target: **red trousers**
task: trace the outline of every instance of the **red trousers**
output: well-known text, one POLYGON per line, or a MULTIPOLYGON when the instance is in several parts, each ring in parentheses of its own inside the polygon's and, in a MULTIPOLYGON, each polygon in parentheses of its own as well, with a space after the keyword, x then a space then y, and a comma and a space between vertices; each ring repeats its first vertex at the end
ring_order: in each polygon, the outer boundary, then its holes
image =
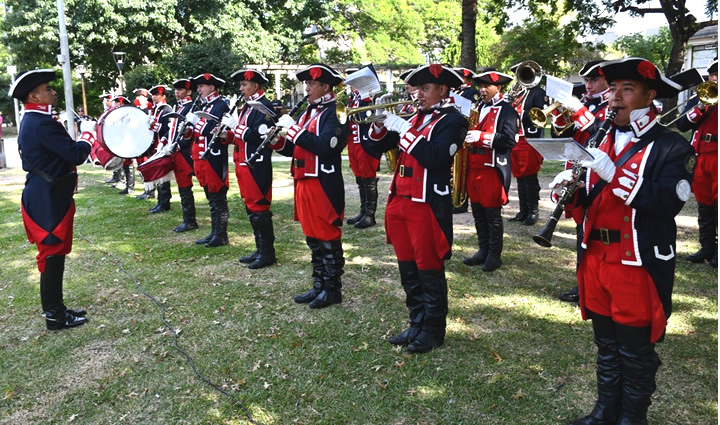
POLYGON ((339 240, 342 235, 341 226, 333 225, 337 222, 341 223, 344 218, 342 214, 339 216, 324 191, 318 179, 310 178, 295 180, 295 219, 300 222, 303 232, 306 236, 325 241, 339 240))
POLYGON ((46 259, 49 256, 65 255, 70 253, 72 249, 73 229, 75 206, 74 201, 66 214, 57 227, 50 232, 37 225, 27 213, 23 205, 21 203, 21 210, 27 237, 30 243, 35 243, 38 249, 38 254, 36 257, 38 270, 42 273, 45 273, 46 259), (41 242, 51 233, 62 241, 62 243, 47 245, 41 242))
POLYGON ((712 152, 702 153, 697 155, 697 162, 694 173, 692 185, 692 189, 695 195, 697 202, 706 205, 716 205, 718 202, 718 152, 712 152))
POLYGON ((252 212, 262 212, 270 210, 272 199, 272 188, 269 189, 267 195, 263 195, 263 194, 252 175, 249 168, 236 162, 235 167, 235 171, 241 196, 243 199, 246 207, 252 212), (268 202, 260 203, 264 200, 268 202))

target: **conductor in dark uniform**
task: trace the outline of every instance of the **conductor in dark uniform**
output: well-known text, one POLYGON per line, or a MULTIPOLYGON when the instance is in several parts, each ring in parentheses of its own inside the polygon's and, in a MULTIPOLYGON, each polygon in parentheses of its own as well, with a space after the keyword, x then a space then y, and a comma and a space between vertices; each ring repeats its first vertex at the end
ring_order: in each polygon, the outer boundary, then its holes
POLYGON ((82 325, 88 321, 85 310, 74 310, 66 308, 63 298, 63 278, 66 254, 71 253, 75 207, 73 193, 77 183, 76 165, 83 164, 90 154, 91 144, 83 140, 77 142, 72 139, 62 124, 52 118, 51 111, 58 101, 56 93, 47 83, 55 79, 55 71, 48 69, 28 71, 17 78, 10 89, 9 95, 23 102, 25 111, 18 135, 18 142, 23 169, 28 172, 22 196, 22 217, 28 240, 38 247, 37 264, 40 274, 40 296, 48 330, 58 330, 82 325))
POLYGON ((314 64, 296 73, 297 79, 304 82, 308 106, 297 122, 287 114, 278 119, 278 125, 287 129, 287 134, 271 146, 281 154, 292 157, 291 171, 294 181, 294 218, 301 224, 311 255, 313 286, 306 292, 295 297, 296 303, 309 303, 309 308, 318 309, 342 302, 341 287, 341 277, 345 263, 341 238, 345 204, 341 154, 346 144, 348 126, 340 123, 336 115, 337 102, 332 88, 344 81, 339 73, 325 64, 314 64))
MULTIPOLYGON (((583 319, 591 319, 597 351, 597 403, 589 415, 573 421, 571 425, 647 425, 647 411, 656 387, 655 375, 661 363, 654 346, 663 339, 672 308, 671 300, 676 260, 676 224, 674 219, 690 196, 695 157, 692 148, 682 137, 659 124, 653 102, 654 98, 670 98, 677 95, 680 86, 663 76, 654 64, 642 58, 627 58, 600 64, 601 71, 610 85, 610 107, 618 112, 599 147, 588 149, 594 159, 581 162, 587 169, 583 188, 577 191, 573 206, 583 211, 581 257, 577 272, 580 306, 583 319)), ((558 175, 555 184, 568 179, 558 175)), ((568 169, 560 175, 573 174, 568 169)))
POLYGON ((271 148, 266 145, 250 168, 246 162, 256 151, 265 138, 266 133, 274 126, 276 119, 273 106, 266 96, 263 88, 269 81, 261 71, 248 69, 241 69, 230 75, 233 80, 240 82, 240 90, 245 101, 236 118, 227 115, 221 123, 229 129, 226 143, 235 145, 233 157, 238 185, 255 237, 255 252, 240 258, 241 263, 247 263, 249 269, 260 269, 274 264, 276 260, 274 244, 275 238, 272 220, 271 204, 272 200, 272 175, 271 148), (261 103, 269 112, 263 112, 250 106, 249 101, 261 103))
POLYGON ((401 283, 406 294, 406 306, 409 312, 409 328, 388 341, 394 345, 406 345, 411 353, 424 353, 444 344, 448 309, 447 286, 444 264, 450 258, 453 238, 450 169, 455 154, 462 145, 469 123, 455 107, 450 90, 462 84, 462 79, 453 69, 439 64, 430 64, 418 68, 407 77, 407 83, 418 88, 419 110, 407 121, 393 114, 387 114, 382 127, 373 124, 370 136, 381 152, 396 146, 400 149, 397 166, 391 182, 385 221, 388 244, 392 244, 398 260, 401 283))
POLYGON ((202 118, 191 112, 186 115, 186 120, 194 125, 190 136, 193 140, 192 149, 192 158, 196 177, 204 190, 210 206, 212 230, 209 235, 195 242, 208 247, 216 247, 228 244, 227 229, 229 214, 227 199, 227 193, 229 186, 228 147, 217 140, 212 147, 208 144, 214 137, 213 131, 225 113, 229 111, 229 106, 216 90, 224 85, 225 81, 209 73, 203 73, 192 79, 196 87, 201 100, 200 110, 215 116, 217 120, 202 118))

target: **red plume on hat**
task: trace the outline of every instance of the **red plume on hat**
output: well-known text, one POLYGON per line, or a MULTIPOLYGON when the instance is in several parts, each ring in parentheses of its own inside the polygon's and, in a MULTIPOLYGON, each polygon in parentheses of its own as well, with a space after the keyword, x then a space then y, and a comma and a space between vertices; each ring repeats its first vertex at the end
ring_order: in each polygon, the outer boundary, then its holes
POLYGON ((158 95, 159 94, 163 94, 165 90, 164 87, 161 86, 157 88, 158 95))
POLYGON ((438 64, 431 64, 429 67, 429 72, 436 78, 437 78, 442 74, 443 70, 443 69, 442 65, 438 64))
POLYGON ((470 75, 471 73, 472 72, 466 69, 462 71, 464 72, 463 73, 465 77, 471 76, 470 75))
POLYGON ((191 87, 191 83, 190 81, 186 81, 185 84, 185 88, 189 90, 191 87))
POLYGON ((637 70, 640 75, 647 79, 653 80, 656 79, 656 69, 654 65, 646 60, 639 63, 637 67, 637 70))
POLYGON ((248 81, 250 81, 254 78, 255 74, 252 70, 249 70, 244 73, 244 79, 248 81))
POLYGON ((205 79, 206 80, 210 80, 211 78, 211 74, 209 73, 204 73, 203 76, 205 79))
POLYGON ((315 80, 322 76, 322 69, 321 69, 318 67, 314 67, 309 70, 310 75, 313 80, 315 80))
POLYGON ((489 75, 490 79, 494 82, 497 82, 499 80, 499 76, 495 72, 491 72, 489 75))

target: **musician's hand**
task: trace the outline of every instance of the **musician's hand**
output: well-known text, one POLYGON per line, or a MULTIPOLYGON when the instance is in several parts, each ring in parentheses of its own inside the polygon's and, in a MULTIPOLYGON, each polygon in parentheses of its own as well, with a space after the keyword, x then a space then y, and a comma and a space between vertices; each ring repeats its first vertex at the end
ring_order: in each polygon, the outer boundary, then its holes
POLYGON ((555 100, 561 103, 563 107, 573 112, 580 110, 583 106, 582 102, 577 98, 570 93, 565 92, 561 92, 555 100))
POLYGON ((194 126, 200 119, 197 115, 192 112, 189 112, 185 117, 186 122, 188 122, 192 124, 194 126))
POLYGON ((551 197, 552 200, 557 203, 558 198, 559 194, 563 187, 568 185, 574 178, 573 169, 568 169, 563 171, 556 175, 552 182, 549 184, 549 188, 552 190, 551 197))
POLYGON ((150 125, 150 130, 156 133, 160 131, 161 127, 162 126, 160 122, 153 120, 150 125))
POLYGON ((247 129, 248 127, 244 125, 237 125, 234 130, 234 138, 239 141, 243 139, 243 135, 247 129))
POLYGON ((296 124, 296 122, 290 115, 286 114, 285 114, 278 119, 277 125, 280 127, 286 128, 291 127, 291 126, 296 124))
POLYGON ((183 131, 182 136, 184 139, 188 139, 192 137, 193 133, 193 127, 191 126, 186 126, 183 131))
POLYGON ((593 156, 594 160, 582 160, 580 165, 592 169, 602 179, 608 182, 612 181, 616 171, 616 167, 614 163, 605 152, 597 148, 591 148, 587 151, 593 156))
POLYGON ((234 129, 238 124, 238 120, 231 115, 226 115, 222 118, 221 123, 221 125, 226 127, 230 129, 234 129))
POLYGON ((464 142, 469 144, 476 143, 480 140, 481 132, 480 130, 469 130, 466 135, 464 142))
POLYGON ((386 128, 390 131, 398 132, 402 136, 406 132, 412 127, 410 123, 404 119, 394 114, 385 111, 385 119, 383 123, 386 128))
POLYGON ((390 103, 392 99, 393 95, 392 93, 387 93, 379 97, 375 100, 375 104, 377 105, 381 104, 390 103))

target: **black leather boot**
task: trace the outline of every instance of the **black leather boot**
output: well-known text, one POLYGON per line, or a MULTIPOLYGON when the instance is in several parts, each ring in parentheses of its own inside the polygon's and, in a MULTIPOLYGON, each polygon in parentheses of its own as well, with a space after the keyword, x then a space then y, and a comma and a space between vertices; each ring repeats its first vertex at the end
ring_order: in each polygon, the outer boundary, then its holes
POLYGON ((346 222, 349 225, 353 225, 362 219, 365 214, 366 198, 365 186, 364 181, 361 177, 356 177, 356 182, 358 186, 359 195, 360 199, 360 210, 359 214, 353 217, 347 219, 346 222))
POLYGON ((447 289, 447 283, 444 268, 438 271, 432 270, 419 270, 419 274, 424 298, 424 306, 425 314, 421 331, 416 337, 413 342, 408 345, 408 351, 412 353, 424 353, 443 345, 444 341, 446 325, 446 317, 448 312, 447 289))
POLYGON ((698 203, 698 213, 699 241, 702 248, 693 254, 686 256, 686 260, 695 263, 700 263, 711 260, 717 249, 716 224, 717 218, 715 206, 698 203))
POLYGON ((368 179, 364 179, 365 197, 365 205, 364 207, 365 215, 353 225, 356 228, 363 229, 376 225, 375 214, 377 205, 378 195, 377 184, 379 179, 375 178, 370 178, 368 179))
POLYGON ((205 245, 205 247, 215 247, 227 245, 229 242, 227 234, 227 229, 229 218, 229 213, 226 195, 227 189, 223 187, 220 192, 212 193, 211 194, 215 201, 215 220, 216 222, 215 229, 211 238, 205 245))
POLYGON ((123 172, 126 184, 125 188, 119 191, 118 194, 132 194, 134 190, 135 182, 134 168, 133 165, 123 166, 122 171, 118 170, 118 173, 123 172))
MULTIPOLYGON (((718 266, 718 245, 717 236, 715 239, 714 249, 714 253, 713 256, 710 261, 710 265, 715 268, 719 267, 718 266)), ((716 203, 713 207, 713 211, 714 223, 713 227, 715 228, 717 233, 718 215, 718 206, 716 203)))
POLYGON ((154 214, 164 212, 170 210, 170 202, 172 195, 171 191, 170 182, 168 181, 157 185, 157 204, 153 208, 149 209, 149 212, 154 214))
POLYGON ((325 267, 322 256, 322 253, 320 243, 316 238, 306 237, 306 243, 311 251, 311 258, 313 285, 309 290, 302 294, 295 296, 294 299, 296 303, 309 303, 315 299, 322 291, 324 286, 324 282, 323 278, 325 267))
POLYGON ((473 266, 482 265, 486 260, 488 253, 488 225, 485 213, 485 209, 480 204, 472 203, 472 213, 478 239, 479 250, 472 256, 464 259, 463 263, 469 266, 473 266))
POLYGON ((569 425, 615 425, 620 412, 621 403, 623 392, 623 366, 619 351, 620 346, 616 339, 612 321, 610 317, 595 314, 591 313, 596 344, 598 349, 597 358, 597 367, 596 372, 598 397, 592 412, 587 416, 574 421, 569 425))
POLYGON ((572 289, 566 292, 561 293, 558 297, 561 301, 570 302, 579 302, 579 297, 578 288, 577 286, 572 289))
POLYGON ((183 222, 172 230, 179 233, 188 231, 198 229, 195 210, 194 197, 192 187, 187 187, 183 188, 179 187, 178 190, 180 195, 182 212, 183 212, 183 222))
POLYGON ((536 224, 539 219, 539 196, 540 186, 538 180, 537 174, 534 175, 523 177, 525 182, 527 213, 526 218, 522 221, 522 225, 529 226, 536 224))
POLYGON ((622 409, 616 425, 647 425, 647 412, 651 402, 651 397, 656 387, 655 382, 656 373, 661 363, 654 349, 654 344, 649 343, 631 347, 622 345, 619 350, 623 368, 623 378, 622 409))
POLYGON ((86 312, 83 310, 68 310, 64 304, 63 299, 63 278, 64 272, 65 256, 48 256, 46 259, 46 267, 40 278, 40 289, 41 301, 46 321, 46 328, 49 330, 59 330, 67 328, 79 326, 87 322, 87 318, 75 316, 69 312, 74 312, 84 316, 86 312))
POLYGON ((503 247, 503 222, 501 214, 501 207, 496 208, 485 208, 485 215, 487 219, 488 227, 488 255, 481 268, 483 271, 487 272, 494 271, 502 265, 501 255, 503 247))
POLYGON ((250 264, 256 259, 259 254, 260 244, 258 230, 256 227, 257 220, 253 219, 254 212, 250 211, 246 206, 246 212, 248 216, 249 221, 253 230, 254 239, 255 243, 255 250, 250 254, 242 256, 238 259, 241 263, 250 264))
POLYGON ((112 174, 111 178, 110 178, 103 183, 105 184, 110 184, 114 186, 112 186, 113 188, 116 183, 120 182, 121 172, 122 171, 120 169, 113 171, 112 174))
POLYGON ((204 191, 210 208, 211 224, 211 232, 205 237, 196 241, 195 244, 203 245, 209 242, 213 237, 216 230, 217 224, 217 217, 216 219, 217 211, 217 207, 214 198, 213 194, 208 191, 207 187, 204 187, 204 191))
POLYGON ((397 345, 407 345, 413 342, 422 329, 425 310, 424 303, 424 298, 422 290, 422 285, 416 263, 412 261, 398 261, 401 283, 406 295, 406 304, 409 314, 409 322, 410 326, 403 332, 389 339, 390 344, 397 345))
POLYGON ((144 192, 140 195, 137 196, 136 199, 141 200, 145 200, 155 198, 155 189, 154 184, 151 188, 150 186, 144 188, 144 192))
POLYGON ((248 269, 258 269, 266 267, 276 263, 276 258, 274 244, 275 239, 271 211, 266 211, 253 214, 249 219, 255 222, 251 226, 258 231, 258 239, 259 241, 258 254, 253 262, 248 265, 248 269))
POLYGON ((309 307, 312 309, 318 309, 327 307, 334 304, 338 304, 342 302, 341 286, 342 288, 341 278, 345 261, 343 254, 342 243, 340 239, 332 241, 319 241, 321 250, 324 267, 323 279, 324 283, 323 290, 310 302, 309 307))
POLYGON ((526 219, 528 214, 527 209, 527 200, 526 181, 524 176, 516 178, 517 185, 518 199, 519 212, 513 217, 507 220, 510 222, 514 222, 516 221, 522 223, 526 219))

